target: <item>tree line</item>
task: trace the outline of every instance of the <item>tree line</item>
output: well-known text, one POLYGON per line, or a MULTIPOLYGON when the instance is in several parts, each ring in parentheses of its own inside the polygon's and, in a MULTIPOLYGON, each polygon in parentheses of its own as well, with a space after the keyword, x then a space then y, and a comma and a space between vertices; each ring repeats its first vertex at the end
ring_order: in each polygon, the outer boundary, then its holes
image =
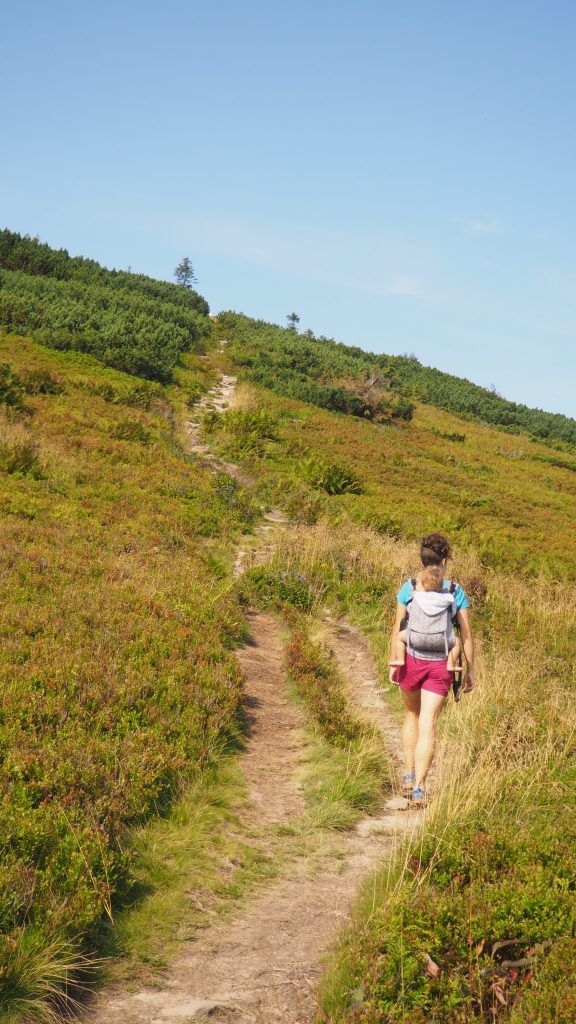
POLYGON ((433 368, 424 366, 414 357, 402 356, 398 357, 378 356, 379 361, 391 367, 397 382, 409 387, 414 397, 421 401, 466 417, 474 417, 490 425, 502 428, 511 432, 524 432, 553 445, 576 445, 576 420, 562 414, 547 412, 543 410, 507 400, 494 391, 475 384, 464 378, 460 378, 433 368))

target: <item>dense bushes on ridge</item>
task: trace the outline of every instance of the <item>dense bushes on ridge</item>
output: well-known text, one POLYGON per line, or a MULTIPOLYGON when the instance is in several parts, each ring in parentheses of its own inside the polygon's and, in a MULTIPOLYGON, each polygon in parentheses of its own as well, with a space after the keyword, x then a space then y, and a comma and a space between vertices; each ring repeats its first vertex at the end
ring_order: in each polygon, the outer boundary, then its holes
POLYGON ((494 391, 484 388, 469 381, 430 367, 425 367, 412 357, 380 357, 376 358, 392 363, 397 381, 411 388, 418 400, 459 415, 473 416, 488 424, 517 432, 524 431, 546 441, 576 445, 576 420, 558 413, 551 413, 507 400, 494 391))
POLYGON ((127 272, 106 270, 94 261, 70 257, 65 250, 56 251, 37 241, 5 230, 0 233, 0 325, 15 333, 34 334, 35 339, 52 348, 90 353, 107 365, 140 376, 164 382, 169 381, 182 353, 189 350, 198 351, 209 332, 208 305, 202 297, 190 289, 127 272))
POLYGON ((513 432, 524 431, 557 447, 576 445, 576 420, 561 414, 551 413, 506 400, 496 393, 469 381, 421 364, 415 357, 375 354, 322 337, 315 338, 235 313, 225 312, 218 316, 224 336, 229 330, 231 338, 228 350, 236 365, 246 368, 246 377, 285 397, 299 399, 324 408, 382 421, 411 419, 415 400, 513 432), (370 388, 370 381, 378 380, 377 388, 370 388))
POLYGON ((403 388, 394 388, 387 372, 375 364, 374 358, 361 350, 338 344, 327 339, 310 339, 295 332, 227 311, 218 316, 219 325, 224 335, 230 330, 231 338, 227 351, 237 366, 244 368, 244 377, 274 391, 284 397, 297 399, 326 409, 380 422, 411 419, 414 405, 403 388))

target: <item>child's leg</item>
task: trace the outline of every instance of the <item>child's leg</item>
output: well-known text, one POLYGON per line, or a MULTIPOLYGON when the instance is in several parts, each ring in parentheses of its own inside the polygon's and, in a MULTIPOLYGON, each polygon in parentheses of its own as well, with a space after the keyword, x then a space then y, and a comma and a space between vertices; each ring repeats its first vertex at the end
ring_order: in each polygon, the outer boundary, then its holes
POLYGON ((447 670, 452 672, 461 671, 463 666, 460 664, 461 644, 457 638, 454 645, 449 651, 447 663, 447 670))
POLYGON ((396 640, 395 649, 392 653, 393 657, 389 664, 392 666, 401 666, 405 665, 406 647, 406 630, 402 630, 397 635, 396 640))

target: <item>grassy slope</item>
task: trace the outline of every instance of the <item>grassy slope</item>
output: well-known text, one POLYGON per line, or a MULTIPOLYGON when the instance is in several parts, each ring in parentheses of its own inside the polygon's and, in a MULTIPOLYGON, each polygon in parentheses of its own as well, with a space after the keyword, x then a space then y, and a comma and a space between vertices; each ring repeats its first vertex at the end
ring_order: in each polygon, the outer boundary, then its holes
MULTIPOLYGON (((251 386, 245 401, 268 408, 277 427, 268 431, 270 437, 242 436, 232 420, 228 444, 238 454, 258 462, 259 477, 273 501, 285 502, 294 514, 307 505, 323 507, 332 517, 344 513, 375 528, 415 539, 435 527, 449 532, 454 541, 476 551, 485 564, 566 579, 576 575, 576 543, 573 526, 576 509, 576 474, 569 469, 555 466, 546 461, 551 453, 543 445, 472 422, 463 422, 451 414, 419 405, 412 422, 388 427, 313 408, 251 386), (359 495, 347 493, 332 499, 308 483, 310 459, 349 467, 364 492, 359 495), (451 441, 440 435, 463 434, 466 441, 451 441)), ((227 427, 226 420, 217 425, 221 433, 227 427)))
POLYGON ((325 1022, 458 1022, 501 1019, 569 1022, 574 1004, 573 986, 561 973, 573 953, 574 905, 573 767, 575 726, 573 704, 576 625, 572 604, 565 599, 575 572, 574 509, 576 482, 571 469, 550 465, 545 447, 426 407, 418 409, 413 423, 389 428, 362 422, 290 401, 251 386, 240 391, 242 408, 224 417, 212 439, 244 462, 259 479, 259 492, 310 525, 295 530, 268 565, 256 570, 255 581, 260 590, 313 614, 326 602, 348 610, 371 631, 383 663, 395 585, 417 565, 417 547, 391 538, 390 533, 412 538, 438 526, 450 532, 459 552, 454 572, 468 588, 488 597, 477 599, 474 616, 479 643, 479 689, 460 709, 451 708, 443 723, 442 788, 420 842, 406 845, 392 873, 387 868, 373 886, 323 988, 325 1022), (317 460, 352 468, 365 493, 331 496, 318 484, 317 460), (435 982, 423 973, 424 955, 430 954, 443 969, 435 982), (438 434, 466 434, 465 441, 450 440, 438 434), (499 953, 494 943, 519 940, 499 953), (518 968, 505 963, 514 959, 528 960, 518 968))
POLYGON ((0 422, 5 544, 2 554, 2 710, 0 730, 4 791, 0 804, 2 851, 0 914, 0 1021, 49 1020, 54 995, 97 949, 117 958, 110 974, 125 979, 162 970, 180 940, 277 869, 286 858, 319 853, 325 830, 351 827, 358 815, 379 802, 385 758, 379 744, 350 718, 333 669, 294 622, 291 671, 311 711, 309 810, 282 837, 248 833, 240 818, 245 789, 232 759, 220 755, 235 745, 242 682, 231 649, 244 635, 242 610, 230 586, 229 571, 238 534, 249 527, 258 506, 227 477, 210 473, 182 447, 177 424, 189 405, 215 377, 211 363, 189 356, 169 389, 105 368, 89 356, 54 353, 22 337, 0 337, 0 361, 28 386, 24 410, 4 408, 0 422), (329 686, 331 696, 321 715, 322 691, 329 686), (200 891, 199 907, 189 899, 190 888, 200 891))
MULTIPOLYGON (((447 717, 444 729, 475 785, 445 787, 446 799, 437 803, 442 836, 433 822, 423 849, 410 852, 411 879, 407 889, 382 879, 377 900, 353 933, 327 992, 326 1019, 391 1020, 469 1020, 485 1012, 486 949, 516 923, 526 923, 526 942, 559 937, 538 977, 549 994, 569 952, 571 886, 560 866, 563 855, 571 871, 569 849, 562 845, 562 820, 570 787, 566 757, 571 754, 571 721, 561 714, 573 686, 574 623, 561 599, 563 582, 574 577, 573 515, 576 479, 570 468, 550 464, 551 449, 421 406, 412 422, 387 427, 333 414, 253 388, 243 389, 242 410, 213 423, 213 443, 249 467, 256 481, 250 497, 207 473, 182 451, 173 417, 206 382, 205 364, 191 356, 171 388, 145 384, 85 357, 51 353, 25 340, 2 337, 0 357, 19 373, 31 367, 47 370, 65 387, 62 394, 28 396, 28 414, 3 417, 1 444, 6 545, 2 556, 3 714, 0 724, 5 791, 0 807, 5 843, 0 911, 3 939, 0 994, 15 1020, 17 999, 41 987, 81 934, 91 943, 111 900, 130 890, 132 869, 121 842, 127 822, 141 820, 200 766, 211 761, 235 731, 240 681, 229 649, 243 630, 234 598, 225 596, 234 534, 248 524, 260 499, 283 505, 302 526, 252 582, 257 591, 310 614, 329 602, 346 609, 371 632, 382 663, 393 588, 415 563, 415 548, 390 538, 415 538, 430 527, 449 530, 461 554, 455 570, 469 588, 481 580, 489 586, 487 604, 475 614, 483 636, 481 677, 490 698, 468 702, 465 715, 447 717), (441 947, 426 947, 441 961, 450 984, 421 982, 422 944, 439 914, 441 947), (471 992, 469 926, 449 911, 453 899, 472 916, 479 984, 471 992), (328 494, 319 481, 341 480, 340 466, 350 468, 361 493, 328 494), (506 851, 501 857, 485 857, 473 878, 469 854, 480 833, 486 848, 506 851), (453 892, 453 864, 442 859, 453 846, 464 851, 461 892, 453 892), (510 915, 500 920, 499 886, 509 885, 510 915), (547 823, 542 844, 518 822, 547 823), (511 735, 517 771, 498 755, 511 735), (501 614, 505 592, 513 590, 515 616, 501 614), (518 885, 508 868, 520 858, 525 866, 518 885), (405 993, 404 970, 414 979, 412 1004, 405 993), (37 972, 22 990, 23 965, 37 972), (557 784, 551 796, 546 785, 551 769, 557 784), (403 943, 400 961, 393 957, 399 933, 403 943), (432 878, 429 864, 449 866, 432 878), (547 577, 537 588, 524 578, 547 577), (546 892, 559 897, 542 909, 546 892), (439 435, 466 434, 464 442, 439 435), (414 910, 414 892, 424 898, 414 910)), ((543 999, 536 986, 524 985, 522 999, 543 999)))
POLYGON ((174 411, 208 379, 202 362, 191 356, 178 384, 167 390, 101 366, 89 357, 52 353, 22 338, 0 337, 0 358, 22 377, 38 369, 60 385, 62 393, 27 395, 25 413, 6 410, 0 417, 3 528, 0 673, 1 681, 0 749, 2 758, 0 905, 0 1004, 9 1017, 46 992, 46 979, 81 941, 91 950, 103 915, 110 912, 112 900, 130 892, 132 872, 124 839, 126 825, 149 816, 187 778, 212 761, 234 735, 242 682, 231 648, 244 629, 235 601, 223 594, 232 538, 251 519, 251 508, 227 478, 214 477, 184 451, 174 425, 174 411))

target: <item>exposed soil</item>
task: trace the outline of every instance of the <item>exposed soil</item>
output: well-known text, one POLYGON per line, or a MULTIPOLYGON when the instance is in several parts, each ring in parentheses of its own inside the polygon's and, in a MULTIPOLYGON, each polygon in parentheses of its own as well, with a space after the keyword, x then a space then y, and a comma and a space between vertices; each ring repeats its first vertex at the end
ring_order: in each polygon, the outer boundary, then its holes
MULTIPOLYGON (((102 992, 91 1014, 92 1024, 167 1024, 174 1021, 207 1021, 240 1024, 312 1024, 317 1011, 316 986, 325 953, 348 918, 361 883, 392 846, 398 833, 418 826, 419 814, 408 810, 406 802, 397 797, 389 801, 382 817, 362 820, 354 833, 335 836, 332 850, 319 862, 300 857, 281 877, 263 886, 232 921, 221 921, 199 933, 174 964, 164 987, 133 992, 102 992)), ((253 642, 238 654, 246 679, 246 747, 240 761, 249 785, 251 804, 247 820, 263 825, 286 821, 301 812, 304 803, 296 780, 303 749, 300 714, 285 695, 281 642, 276 623, 271 617, 257 612, 250 618, 253 642)), ((375 669, 363 634, 346 623, 331 623, 330 644, 356 704, 382 731, 393 759, 398 757, 399 732, 379 692, 375 669)), ((242 571, 242 556, 237 561, 237 572, 242 571)), ((267 525, 274 529, 275 514, 267 525)))
POLYGON ((242 770, 248 784, 253 814, 259 825, 283 821, 300 813, 304 808, 303 798, 295 779, 295 770, 303 748, 301 715, 285 694, 283 662, 283 649, 276 624, 272 618, 264 614, 254 614, 249 617, 253 643, 236 653, 246 679, 246 693, 244 701, 246 746, 242 756, 242 770))

